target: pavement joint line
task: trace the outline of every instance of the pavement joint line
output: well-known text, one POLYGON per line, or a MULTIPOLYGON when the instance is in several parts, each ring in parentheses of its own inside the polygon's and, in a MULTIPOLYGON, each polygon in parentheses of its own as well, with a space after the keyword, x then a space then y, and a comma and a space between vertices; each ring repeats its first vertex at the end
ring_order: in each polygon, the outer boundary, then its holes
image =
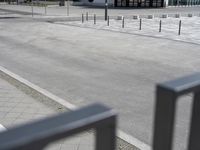
MULTIPOLYGON (((1 66, 0 67, 0 76, 11 84, 18 88, 21 86, 32 90, 32 92, 37 92, 40 94, 38 95, 42 95, 45 97, 49 97, 46 99, 50 99, 63 106, 69 110, 76 110, 78 107, 57 96, 42 88, 32 83, 16 74, 12 72, 1 66)), ((117 137, 122 140, 131 145, 134 147, 134 150, 151 150, 151 146, 130 135, 119 129, 117 129, 117 137)), ((0 130, 1 128, 1 123, 0 125, 0 130)))

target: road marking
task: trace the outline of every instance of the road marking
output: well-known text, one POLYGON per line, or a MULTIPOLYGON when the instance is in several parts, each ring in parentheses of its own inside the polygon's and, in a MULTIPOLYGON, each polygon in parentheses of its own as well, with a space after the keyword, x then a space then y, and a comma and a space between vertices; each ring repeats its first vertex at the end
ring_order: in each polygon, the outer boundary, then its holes
MULTIPOLYGON (((19 86, 18 87, 22 86, 23 88, 26 87, 34 92, 36 92, 60 104, 70 110, 76 110, 78 107, 70 102, 59 97, 40 87, 19 76, 12 72, 11 72, 5 68, 1 66, 0 67, 0 77, 5 77, 8 81, 12 82, 13 81, 15 86, 19 86)), ((117 132, 117 137, 118 137, 128 143, 136 147, 140 150, 151 150, 151 146, 128 134, 118 129, 117 132)))
POLYGON ((147 144, 132 136, 128 134, 121 130, 117 130, 117 136, 121 139, 134 146, 138 148, 136 149, 143 150, 151 150, 151 146, 150 146, 147 144))
POLYGON ((6 129, 1 123, 0 126, 0 132, 7 130, 6 129))

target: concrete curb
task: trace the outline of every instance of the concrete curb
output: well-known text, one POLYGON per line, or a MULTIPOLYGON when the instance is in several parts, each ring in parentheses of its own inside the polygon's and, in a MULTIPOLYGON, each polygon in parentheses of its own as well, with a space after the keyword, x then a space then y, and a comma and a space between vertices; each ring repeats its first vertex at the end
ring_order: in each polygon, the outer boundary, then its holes
POLYGON ((66 100, 62 99, 55 95, 51 93, 44 89, 43 89, 36 85, 17 75, 4 68, 0 66, 0 77, 4 79, 22 91, 28 95, 32 96, 32 97, 45 103, 46 104, 55 106, 59 109, 64 110, 74 110, 77 108, 76 106, 72 104, 67 102, 66 100))
MULTIPOLYGON (((32 96, 32 97, 37 99, 37 100, 41 101, 45 104, 50 105, 55 107, 60 111, 70 110, 74 110, 78 108, 78 107, 55 95, 51 93, 46 90, 41 88, 38 86, 19 76, 3 67, 0 66, 0 78, 2 78, 22 91, 28 95, 32 96)), ((117 146, 117 150, 151 150, 151 147, 148 145, 128 134, 118 129, 117 132, 117 141, 118 145, 117 146)))

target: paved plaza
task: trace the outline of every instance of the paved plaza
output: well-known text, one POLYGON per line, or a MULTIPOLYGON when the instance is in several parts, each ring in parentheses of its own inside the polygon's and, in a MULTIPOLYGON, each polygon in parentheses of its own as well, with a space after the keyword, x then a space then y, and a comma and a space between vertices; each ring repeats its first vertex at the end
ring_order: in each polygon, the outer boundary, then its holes
MULTIPOLYGON (((147 24, 144 23, 143 30, 133 32, 128 29, 137 24, 138 20, 133 24, 131 19, 130 26, 126 23, 126 29, 116 28, 112 26, 115 22, 117 24, 121 21, 111 20, 109 29, 108 30, 104 21, 101 29, 100 19, 95 28, 91 21, 84 24, 73 22, 47 22, 31 18, 30 14, 24 16, 13 11, 14 14, 21 15, 21 17, 12 19, 4 18, 0 19, 0 65, 8 69, 35 84, 72 103, 78 106, 84 106, 96 102, 100 102, 114 108, 119 114, 119 128, 125 132, 145 143, 151 145, 152 139, 152 125, 154 112, 155 88, 155 84, 186 75, 191 74, 200 70, 200 55, 199 30, 198 25, 191 23, 194 21, 199 24, 199 18, 183 18, 183 35, 177 36, 177 30, 172 32, 168 35, 166 30, 163 25, 163 32, 159 34, 157 30, 157 26, 158 20, 145 20, 147 24), (187 31, 184 25, 190 28, 195 27, 195 35, 191 31, 190 36, 186 36, 187 31), (153 26, 153 23, 157 23, 151 32, 147 27, 149 23, 153 26)), ((183 144, 187 137, 189 117, 190 113, 191 97, 188 96, 180 100, 177 118, 175 140, 175 148, 182 150, 187 146, 183 144)), ((174 24, 173 28, 177 23, 179 19, 177 19, 174 24)), ((171 22, 169 17, 167 20, 171 22)))

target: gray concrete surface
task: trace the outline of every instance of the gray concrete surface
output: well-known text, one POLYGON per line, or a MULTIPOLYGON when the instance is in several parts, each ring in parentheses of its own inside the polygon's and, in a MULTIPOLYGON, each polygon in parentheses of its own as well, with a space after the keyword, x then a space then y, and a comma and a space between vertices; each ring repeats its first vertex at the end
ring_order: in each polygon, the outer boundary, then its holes
MULTIPOLYGON (((38 120, 59 113, 59 110, 55 109, 55 107, 51 107, 47 106, 39 101, 25 94, 15 87, 4 80, 0 78, 0 124, 1 124, 8 130, 14 126, 38 120)), ((92 150, 94 146, 94 140, 93 133, 91 132, 85 132, 85 133, 71 137, 70 138, 59 141, 46 147, 45 150, 64 150, 68 149, 73 150, 92 150)))
MULTIPOLYGON (((81 106, 94 102, 101 102, 115 108, 120 114, 119 123, 119 128, 146 143, 151 144, 152 136, 152 128, 154 101, 155 84, 181 76, 199 71, 200 61, 199 45, 184 42, 141 36, 138 35, 113 32, 84 28, 40 22, 24 19, 1 19, 0 24, 1 33, 0 36, 0 64, 4 67, 14 72, 36 84, 69 101, 74 104, 81 106)), ((180 102, 181 109, 177 112, 179 120, 176 125, 177 129, 175 147, 182 150, 186 148, 184 141, 188 132, 187 127, 190 104, 189 97, 187 97, 180 102)))

